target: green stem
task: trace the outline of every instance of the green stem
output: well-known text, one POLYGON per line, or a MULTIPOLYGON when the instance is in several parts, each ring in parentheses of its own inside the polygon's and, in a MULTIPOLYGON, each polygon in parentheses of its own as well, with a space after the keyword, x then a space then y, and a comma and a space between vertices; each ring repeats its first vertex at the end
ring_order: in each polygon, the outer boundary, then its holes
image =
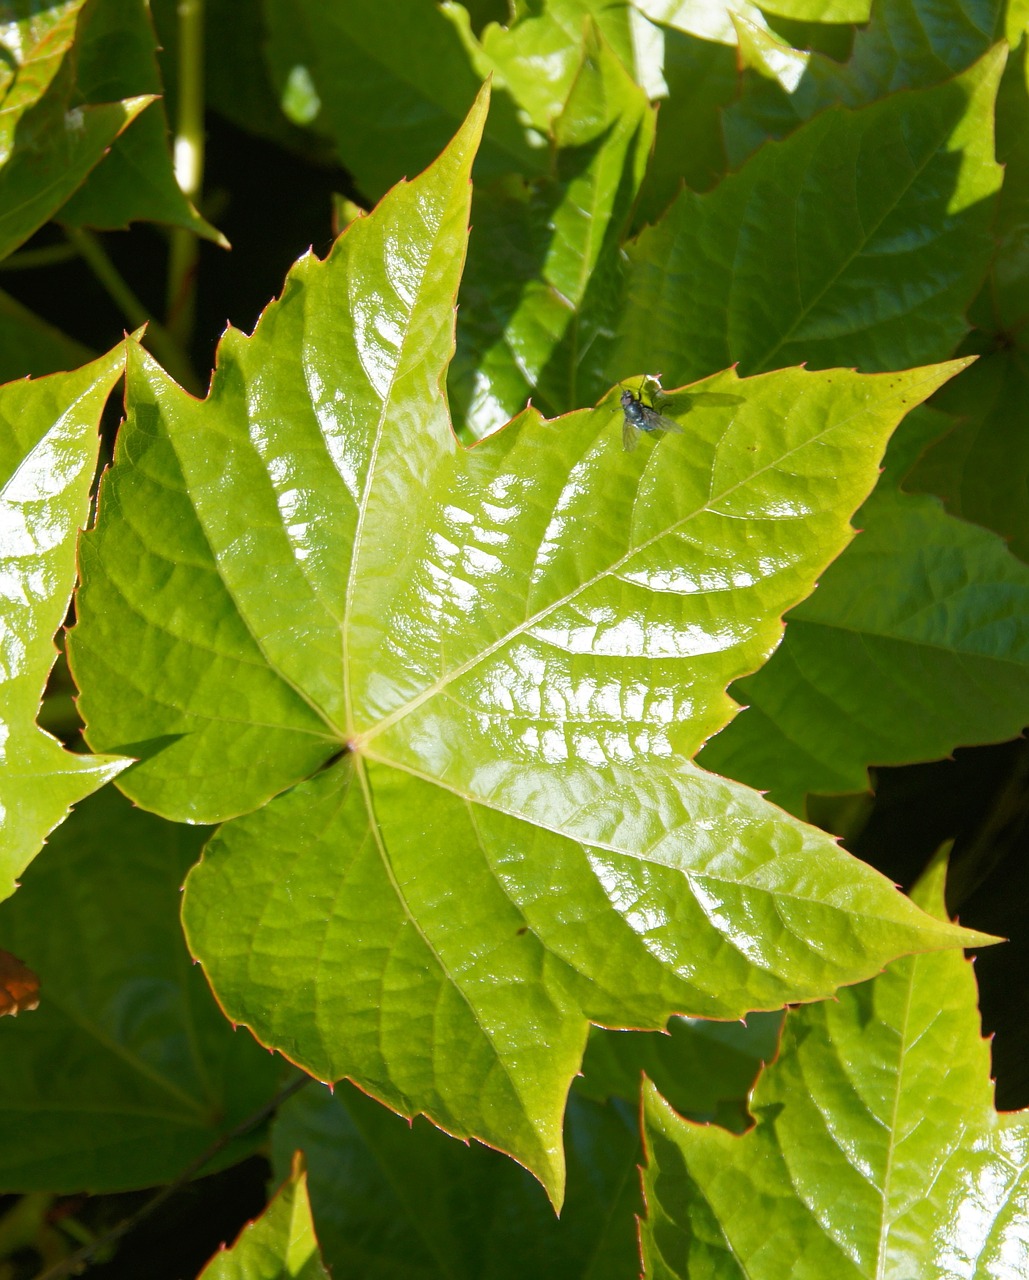
POLYGON ((133 329, 146 325, 147 329, 143 342, 161 362, 169 373, 187 390, 196 395, 202 395, 202 389, 185 352, 172 335, 161 325, 153 319, 116 268, 97 237, 85 229, 66 226, 65 234, 126 318, 133 329))
POLYGON ((4 259, 0 266, 0 271, 17 271, 62 264, 76 256, 76 251, 70 244, 62 243, 35 249, 20 251, 4 259))
MULTIPOLYGON (((194 205, 198 204, 202 185, 204 157, 204 105, 203 60, 204 15, 203 0, 179 0, 177 8, 179 23, 178 92, 178 116, 174 142, 175 172, 181 190, 194 205)), ((187 228, 177 227, 171 231, 166 318, 169 331, 181 346, 187 347, 192 337, 194 325, 197 269, 199 249, 197 235, 187 228)))

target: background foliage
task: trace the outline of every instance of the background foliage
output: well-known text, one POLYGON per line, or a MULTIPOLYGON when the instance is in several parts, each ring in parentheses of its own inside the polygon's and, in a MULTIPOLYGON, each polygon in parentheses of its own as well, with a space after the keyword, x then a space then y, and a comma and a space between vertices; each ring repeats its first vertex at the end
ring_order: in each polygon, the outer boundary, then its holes
POLYGON ((75 1247, 99 1239, 96 1275, 381 1276, 1021 1276, 1029 1269, 1025 959, 1029 572, 1027 390, 1029 123, 1024 3, 779 0, 764 6, 671 0, 283 0, 179 6, 163 0, 12 0, 0 5, 0 584, 0 945, 40 975, 39 1009, 0 956, 0 1045, 0 1276, 58 1275, 75 1247), (682 432, 621 449, 619 391, 659 372, 682 432), (1001 1108, 995 1111, 972 974, 948 915, 1011 942, 983 951, 975 971, 1001 1108), (206 1157, 203 1172, 116 1246, 108 1228, 206 1157), (919 880, 918 909, 890 887, 919 880), (108 396, 125 376, 125 420, 108 396))

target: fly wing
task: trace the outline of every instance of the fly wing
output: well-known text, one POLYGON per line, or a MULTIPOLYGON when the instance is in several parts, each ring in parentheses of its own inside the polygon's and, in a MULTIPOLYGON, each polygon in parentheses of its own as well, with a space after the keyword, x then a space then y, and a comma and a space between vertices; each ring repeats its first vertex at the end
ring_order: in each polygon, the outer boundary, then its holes
POLYGON ((627 452, 633 451, 637 445, 640 433, 638 429, 632 424, 627 416, 623 419, 622 430, 623 449, 627 452))
POLYGON ((648 416, 648 420, 650 428, 670 433, 682 434, 686 430, 683 426, 674 420, 664 415, 652 411, 648 416))

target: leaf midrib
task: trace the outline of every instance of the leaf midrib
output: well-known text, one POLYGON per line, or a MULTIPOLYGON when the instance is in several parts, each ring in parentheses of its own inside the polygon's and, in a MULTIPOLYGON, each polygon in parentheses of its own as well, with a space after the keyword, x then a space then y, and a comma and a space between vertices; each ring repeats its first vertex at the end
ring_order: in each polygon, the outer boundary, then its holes
MULTIPOLYGON (((778 467, 796 453, 811 447, 829 434, 844 428, 871 412, 866 405, 850 416, 836 421, 717 494, 710 493, 706 502, 633 547, 619 558, 567 593, 530 616, 481 651, 428 686, 413 698, 366 729, 349 735, 352 745, 364 750, 367 744, 521 635, 610 575, 619 571, 629 562, 656 542, 671 535, 689 521, 711 510, 714 504, 722 502, 737 490, 753 484, 761 475, 778 467)), ((917 384, 907 384, 891 399, 901 399, 917 390, 917 384)), ((885 399, 875 405, 875 411, 882 412, 890 401, 885 399)))

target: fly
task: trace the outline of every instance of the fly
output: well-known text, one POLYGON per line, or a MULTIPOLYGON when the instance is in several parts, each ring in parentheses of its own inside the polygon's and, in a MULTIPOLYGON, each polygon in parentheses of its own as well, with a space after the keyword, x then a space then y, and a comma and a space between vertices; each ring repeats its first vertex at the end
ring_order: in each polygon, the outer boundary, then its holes
POLYGON ((619 399, 623 412, 622 437, 624 451, 630 451, 635 448, 641 432, 652 432, 659 431, 682 434, 684 429, 679 423, 660 413, 653 407, 645 403, 642 394, 635 394, 630 390, 624 388, 619 399))
MULTIPOLYGON (((647 391, 652 399, 661 390, 655 377, 651 376, 645 379, 639 394, 624 388, 619 399, 623 412, 622 437, 624 451, 632 451, 636 447, 641 433, 648 432, 684 433, 683 425, 661 413, 644 400, 643 391, 647 391)), ((688 412, 696 405, 737 405, 743 403, 742 397, 724 393, 696 392, 683 394, 687 402, 682 412, 688 412)))

